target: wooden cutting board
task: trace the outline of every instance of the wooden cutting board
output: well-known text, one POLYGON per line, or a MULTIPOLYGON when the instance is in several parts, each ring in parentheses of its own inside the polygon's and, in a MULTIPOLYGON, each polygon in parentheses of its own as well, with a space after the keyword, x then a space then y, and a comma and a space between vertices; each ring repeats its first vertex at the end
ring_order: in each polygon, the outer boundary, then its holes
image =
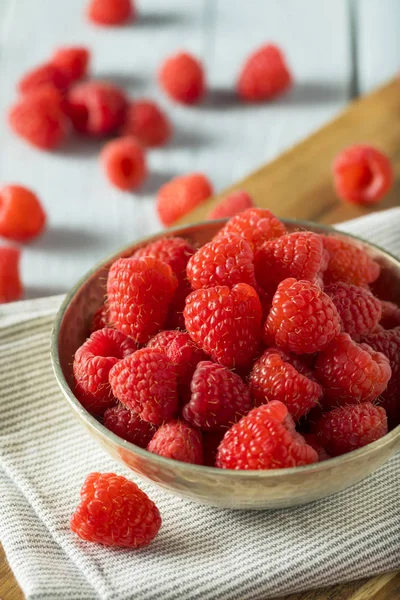
MULTIPOLYGON (((396 79, 369 95, 352 103, 340 116, 305 140, 221 194, 237 189, 244 189, 250 193, 258 206, 269 208, 279 216, 303 219, 329 224, 364 215, 372 210, 344 204, 337 199, 332 185, 331 164, 336 154, 345 147, 355 143, 371 143, 391 156, 396 172, 395 186, 382 203, 373 210, 380 210, 400 205, 400 82, 396 79)), ((286 596, 284 600, 398 600, 400 596, 400 571, 362 580, 313 591, 286 596)), ((22 600, 23 596, 8 566, 0 546, 0 600, 22 600)), ((184 219, 182 224, 204 220, 211 206, 217 201, 217 196, 184 219)))

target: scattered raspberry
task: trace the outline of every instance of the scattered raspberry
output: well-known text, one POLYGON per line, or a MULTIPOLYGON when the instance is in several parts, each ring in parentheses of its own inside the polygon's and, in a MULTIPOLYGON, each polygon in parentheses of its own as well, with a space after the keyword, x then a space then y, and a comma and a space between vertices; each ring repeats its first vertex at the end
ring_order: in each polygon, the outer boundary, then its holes
POLYGON ((66 135, 66 119, 63 110, 63 100, 61 94, 53 87, 44 87, 23 96, 24 97, 11 107, 8 117, 11 128, 16 134, 38 148, 50 150, 60 145, 66 135))
POLYGON ((327 460, 332 457, 326 452, 324 447, 321 445, 320 440, 316 434, 304 434, 304 438, 307 444, 313 448, 317 452, 318 456, 318 462, 321 462, 327 460))
POLYGON ((127 100, 123 91, 118 87, 110 83, 99 81, 89 81, 80 83, 72 87, 68 94, 68 113, 75 129, 80 133, 92 136, 103 136, 115 133, 121 128, 124 122, 127 108, 127 100))
POLYGON ((122 131, 123 136, 135 136, 144 146, 153 147, 157 147, 165 145, 170 139, 172 132, 172 126, 167 116, 162 110, 154 101, 142 99, 130 103, 126 114, 125 121, 122 131))
POLYGON ((133 0, 90 0, 87 13, 89 20, 98 25, 105 26, 112 26, 124 24, 135 18, 136 14, 135 8, 133 0))
POLYGON ((360 448, 384 436, 388 431, 386 414, 383 408, 375 406, 368 402, 361 404, 352 404, 335 409, 323 415, 317 426, 317 436, 323 445, 332 456, 337 456, 360 448))
POLYGON ((384 329, 391 329, 400 326, 400 307, 393 303, 388 301, 381 300, 382 317, 379 323, 384 329))
POLYGON ((159 83, 168 96, 177 102, 184 104, 190 105, 198 103, 202 98, 205 92, 205 79, 203 67, 199 61, 188 53, 181 52, 165 60, 162 65, 159 72, 159 83))
POLYGON ((391 375, 391 370, 388 359, 381 352, 376 352, 365 343, 359 344, 353 341, 347 333, 342 333, 328 345, 319 355, 316 362, 316 376, 324 388, 325 398, 329 399, 333 406, 339 406, 346 403, 369 402, 377 398, 386 388, 391 375))
POLYGON ((146 448, 157 429, 154 425, 141 419, 139 415, 120 405, 106 410, 103 422, 105 427, 123 439, 142 448, 146 448))
POLYGON ((275 292, 278 283, 289 277, 314 282, 323 267, 326 267, 326 258, 322 240, 320 236, 308 231, 300 231, 284 235, 264 243, 255 254, 254 263, 257 282, 266 292, 275 292))
POLYGON ((265 323, 264 334, 266 343, 271 342, 284 350, 298 354, 311 354, 322 350, 340 332, 340 318, 335 306, 329 296, 323 292, 319 286, 308 281, 289 278, 280 283, 273 298, 272 308, 265 323))
POLYGON ((392 165, 389 158, 383 153, 372 146, 359 144, 351 146, 337 155, 333 164, 333 170, 334 184, 337 194, 341 199, 355 204, 368 205, 374 204, 380 201, 393 186, 394 176, 392 165))
POLYGON ((287 233, 286 228, 282 222, 277 219, 268 209, 252 208, 242 212, 229 220, 227 224, 222 228, 218 235, 225 235, 228 233, 237 233, 243 236, 252 246, 254 253, 266 241, 276 238, 287 233))
POLYGON ((163 261, 169 265, 176 276, 180 284, 186 280, 186 266, 191 256, 195 253, 195 248, 189 242, 182 238, 178 237, 165 237, 150 243, 143 247, 138 249, 131 257, 138 258, 149 256, 163 261))
POLYGON ((161 518, 157 507, 135 483, 113 473, 91 473, 85 480, 80 493, 81 501, 71 518, 70 524, 71 530, 84 540, 109 546, 135 548, 146 546, 152 541, 159 531, 161 524, 161 518))
POLYGON ((329 261, 327 269, 324 274, 324 283, 327 285, 338 282, 342 282, 359 286, 371 283, 379 277, 380 269, 379 265, 373 260, 362 246, 343 238, 332 235, 323 236, 324 247, 329 252, 329 261))
POLYGON ((138 414, 140 418, 155 425, 159 425, 164 421, 170 419, 175 416, 178 407, 177 382, 175 368, 164 353, 152 348, 144 348, 135 352, 123 360, 114 365, 109 374, 109 379, 114 396, 127 408, 138 414))
POLYGON ((279 400, 285 404, 294 420, 298 420, 317 404, 322 397, 323 392, 320 385, 299 372, 293 365, 288 362, 289 358, 282 352, 272 348, 266 350, 262 356, 255 363, 249 378, 249 386, 251 394, 255 398, 257 405, 266 403, 272 400, 279 400))
POLYGON ((91 324, 90 331, 92 333, 100 329, 106 328, 110 325, 108 320, 109 314, 108 304, 104 304, 99 307, 97 311, 94 313, 91 324))
POLYGON ((348 333, 351 337, 356 338, 362 335, 366 334, 375 329, 381 317, 381 303, 367 288, 359 287, 341 282, 325 287, 324 290, 331 298, 336 307, 341 319, 342 330, 348 333))
POLYGON ((182 421, 174 420, 161 425, 146 448, 151 452, 164 457, 188 463, 197 464, 203 464, 203 446, 201 434, 199 431, 182 421))
POLYGON ((6 238, 18 241, 28 241, 40 235, 45 227, 46 221, 46 215, 38 197, 31 191, 24 187, 16 185, 10 185, 0 189, 0 235, 6 238))
POLYGON ((256 291, 250 285, 239 283, 230 290, 227 286, 220 286, 192 292, 187 299, 184 314, 186 329, 193 340, 208 354, 217 362, 229 368, 240 367, 248 365, 256 354, 260 341, 260 335, 262 311, 261 305, 256 291))
POLYGON ((52 63, 45 63, 28 72, 18 83, 18 91, 22 94, 28 94, 37 90, 42 87, 54 87, 61 91, 65 91, 70 83, 68 75, 59 67, 52 63))
POLYGON ((207 358, 203 351, 193 342, 187 332, 166 330, 159 333, 148 342, 147 347, 154 348, 165 353, 170 361, 174 366, 176 371, 179 383, 186 384, 190 383, 194 372, 199 362, 207 358))
POLYGON ((254 204, 253 200, 249 194, 245 191, 239 190, 241 191, 234 192, 223 198, 214 206, 208 214, 208 219, 213 220, 232 217, 244 211, 249 208, 253 208, 254 204))
POLYGON ((141 258, 122 258, 113 263, 108 276, 107 288, 110 322, 119 330, 125 333, 141 344, 147 343, 150 338, 162 328, 167 316, 169 305, 177 288, 177 280, 169 265, 158 259, 149 257, 141 258))
POLYGON ((147 172, 146 155, 141 145, 135 138, 129 137, 123 137, 106 143, 101 153, 100 158, 107 177, 114 186, 124 191, 128 191, 140 187, 146 178, 147 172))
POLYGON ((176 177, 161 187, 158 192, 157 197, 157 211, 160 219, 164 226, 169 226, 201 204, 212 195, 213 191, 211 183, 206 176, 200 173, 193 173, 188 175, 176 177))
POLYGON ((69 83, 74 82, 86 76, 90 59, 90 52, 86 47, 80 46, 59 47, 53 54, 50 62, 64 73, 68 79, 69 83))
POLYGON ((205 466, 214 467, 216 466, 216 457, 218 448, 226 432, 225 428, 224 429, 216 430, 206 431, 202 432, 203 440, 203 463, 205 466))
POLYGON ((251 399, 249 390, 240 377, 223 366, 207 361, 198 363, 191 382, 191 395, 189 403, 183 409, 183 417, 192 425, 205 430, 213 430, 229 427, 250 411, 254 404, 251 399))
POLYGON ((216 466, 221 468, 254 470, 265 469, 273 469, 300 466, 317 462, 318 456, 315 450, 306 444, 304 438, 296 432, 294 424, 286 406, 278 401, 271 401, 270 403, 254 408, 225 434, 217 452, 216 466))
POLYGON ((258 102, 275 98, 288 90, 292 84, 292 77, 287 65, 282 51, 275 45, 267 44, 258 49, 249 56, 242 68, 237 84, 237 94, 244 100, 248 102, 258 102))
POLYGON ((20 300, 23 294, 23 289, 19 274, 20 250, 17 248, 9 246, 0 246, 0 304, 20 300))

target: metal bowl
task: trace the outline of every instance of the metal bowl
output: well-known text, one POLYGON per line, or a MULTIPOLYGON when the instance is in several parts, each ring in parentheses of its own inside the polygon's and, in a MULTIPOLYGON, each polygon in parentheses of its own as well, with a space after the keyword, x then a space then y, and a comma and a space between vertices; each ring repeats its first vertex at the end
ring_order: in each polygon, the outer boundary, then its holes
MULTIPOLYGON (((260 471, 236 471, 193 465, 160 457, 123 440, 108 430, 83 408, 74 394, 72 363, 74 353, 87 337, 89 324, 94 313, 103 302, 107 273, 111 263, 119 257, 128 256, 138 248, 165 235, 161 234, 140 241, 122 250, 90 271, 68 294, 57 315, 53 332, 51 349, 54 372, 59 385, 74 414, 95 439, 114 457, 138 474, 177 495, 215 506, 243 509, 262 509, 295 506, 329 496, 354 484, 372 473, 400 449, 400 425, 379 440, 353 452, 319 463, 302 467, 260 471)), ((380 264, 382 268, 381 276, 375 285, 375 290, 383 299, 394 300, 400 298, 400 261, 381 249, 356 238, 380 264)), ((201 246, 212 238, 225 221, 214 221, 168 231, 168 235, 178 235, 187 239, 196 246, 201 246)), ((284 220, 290 232, 302 228, 344 237, 333 229, 301 221, 284 220)))

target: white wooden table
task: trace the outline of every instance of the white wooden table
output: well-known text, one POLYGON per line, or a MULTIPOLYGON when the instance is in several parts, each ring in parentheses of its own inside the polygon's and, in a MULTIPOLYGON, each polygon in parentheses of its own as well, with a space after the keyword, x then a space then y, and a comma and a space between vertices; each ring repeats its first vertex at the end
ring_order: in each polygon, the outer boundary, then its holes
POLYGON ((393 0, 228 0, 138 0, 139 20, 130 26, 111 29, 95 28, 84 19, 84 0, 0 0, 0 185, 13 182, 32 187, 40 196, 49 214, 49 229, 43 237, 23 249, 22 268, 27 297, 33 297, 65 291, 97 261, 132 240, 161 229, 154 210, 154 196, 160 185, 174 176, 196 170, 205 172, 212 179, 216 190, 221 190, 282 151, 326 122, 344 106, 353 93, 363 93, 394 74, 400 65, 400 2, 393 0), (43 61, 59 44, 85 43, 93 51, 93 76, 114 80, 123 85, 133 97, 148 96, 157 98, 169 113, 175 126, 175 136, 169 147, 149 152, 150 177, 139 193, 125 194, 115 190, 105 181, 98 161, 99 143, 73 139, 56 153, 40 152, 26 145, 9 131, 4 114, 15 97, 15 83, 26 70, 43 61), (244 106, 236 100, 232 90, 241 63, 249 52, 265 41, 276 41, 285 50, 296 80, 294 90, 281 100, 260 106, 244 106), (187 49, 202 59, 206 67, 210 92, 203 105, 185 109, 168 101, 157 87, 155 75, 162 58, 180 49, 187 49))

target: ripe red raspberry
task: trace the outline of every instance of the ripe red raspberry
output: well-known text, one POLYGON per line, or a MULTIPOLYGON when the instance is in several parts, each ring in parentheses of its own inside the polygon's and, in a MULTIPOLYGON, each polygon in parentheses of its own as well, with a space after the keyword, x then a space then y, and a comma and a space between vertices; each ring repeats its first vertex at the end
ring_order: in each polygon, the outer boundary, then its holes
POLYGON ((379 323, 384 329, 391 329, 400 326, 400 307, 392 302, 386 301, 381 300, 382 317, 379 323))
POLYGON ((187 276, 193 289, 198 289, 212 287, 218 285, 224 285, 231 287, 238 283, 246 283, 254 287, 256 286, 256 282, 253 263, 253 252, 251 247, 247 240, 237 234, 230 233, 225 235, 218 236, 213 240, 200 248, 190 259, 187 265, 187 276))
POLYGON ((23 292, 23 287, 20 278, 19 270, 20 256, 20 250, 17 248, 9 246, 0 246, 0 304, 15 301, 21 299, 23 292))
POLYGON ((106 143, 100 155, 100 159, 106 175, 109 181, 116 187, 124 191, 129 191, 137 188, 141 186, 147 176, 147 171, 146 156, 143 148, 139 142, 134 137, 123 137, 106 143))
POLYGON ((193 173, 188 175, 176 177, 162 186, 158 191, 156 203, 159 217, 163 225, 169 226, 201 204, 213 194, 212 184, 206 176, 200 173, 193 173))
POLYGON ((18 83, 18 91, 22 94, 29 94, 29 93, 37 90, 42 87, 47 87, 51 86, 56 88, 61 91, 65 91, 70 83, 70 80, 66 72, 54 64, 49 62, 50 63, 45 63, 29 71, 18 83))
POLYGON ((334 184, 337 194, 341 199, 355 204, 368 205, 374 204, 381 200, 391 188, 393 186, 394 176, 393 168, 389 158, 383 153, 374 147, 367 145, 358 144, 348 147, 337 155, 333 164, 333 170, 334 184))
POLYGON ((90 59, 90 52, 87 47, 79 46, 68 46, 59 48, 52 54, 51 63, 54 65, 64 73, 70 83, 78 80, 86 76, 90 59))
POLYGON ((170 266, 172 270, 175 274, 180 285, 186 280, 186 267, 189 259, 195 252, 195 248, 189 242, 182 238, 178 237, 165 237, 148 244, 143 247, 138 249, 131 257, 138 258, 149 256, 163 261, 170 266))
POLYGON ((164 421, 170 419, 175 416, 178 407, 177 380, 175 368, 164 353, 152 348, 144 348, 135 352, 123 360, 114 365, 109 374, 109 379, 114 396, 127 408, 138 414, 140 418, 155 425, 159 425, 164 421))
POLYGON ((147 347, 156 349, 165 353, 168 358, 175 368, 179 383, 184 384, 190 383, 194 372, 199 362, 207 358, 203 351, 193 342, 187 332, 166 330, 159 333, 148 342, 147 347))
POLYGON ((97 25, 106 26, 112 26, 124 24, 136 17, 136 12, 133 0, 90 0, 87 12, 87 15, 90 21, 97 25))
POLYGON ((146 448, 157 429, 156 426, 141 419, 139 415, 127 409, 121 405, 106 409, 103 421, 105 427, 123 439, 142 448, 146 448))
POLYGON ((289 277, 315 282, 318 275, 322 269, 326 267, 326 258, 322 240, 320 236, 308 231, 297 231, 277 238, 264 243, 255 254, 254 263, 257 282, 266 292, 275 292, 278 283, 289 277))
POLYGON ((146 546, 152 541, 159 531, 161 524, 160 514, 156 506, 148 497, 135 483, 113 473, 100 474, 95 472, 87 476, 80 492, 81 501, 71 518, 70 524, 71 530, 84 540, 109 546, 135 548, 146 546))
MULTIPOLYGON (((93 401, 92 411, 99 415, 107 408, 111 406, 115 403, 109 383, 109 373, 111 368, 121 359, 129 355, 136 350, 136 345, 132 340, 122 333, 112 329, 106 328, 92 333, 89 339, 76 351, 73 364, 73 370, 76 382, 78 386, 78 391, 93 396, 98 402, 93 401)), ((85 402, 86 405, 91 402, 85 402)))
POLYGON ((254 470, 265 469, 274 469, 307 465, 318 461, 318 456, 316 451, 305 443, 304 438, 296 432, 294 424, 286 406, 282 403, 275 400, 253 409, 236 424, 232 426, 225 435, 217 451, 216 466, 221 468, 254 470))
POLYGON ((143 99, 131 102, 126 113, 125 122, 122 129, 122 134, 136 137, 144 146, 151 147, 157 147, 165 145, 170 139, 172 132, 172 126, 166 114, 154 101, 143 99))
POLYGON ((255 355, 260 344, 262 308, 256 291, 250 285, 239 283, 230 290, 227 286, 220 286, 192 292, 187 299, 184 314, 186 329, 193 340, 208 354, 217 362, 229 368, 247 366, 255 355))
POLYGON ((244 101, 251 102, 256 102, 272 99, 287 91, 292 86, 292 77, 287 65, 282 51, 275 45, 271 44, 267 44, 258 49, 249 56, 243 66, 237 84, 237 90, 238 94, 244 101))
POLYGON ((197 366, 191 382, 191 394, 190 401, 184 407, 182 413, 184 418, 192 425, 205 430, 212 430, 224 428, 228 428, 251 410, 254 405, 251 399, 249 390, 240 377, 223 366, 207 361, 202 361, 197 366))
POLYGON ((249 208, 253 208, 254 204, 253 200, 249 194, 245 191, 240 190, 232 193, 223 198, 212 208, 207 217, 209 220, 213 220, 232 217, 240 213, 249 208))
POLYGON ((326 287, 323 289, 331 298, 337 309, 341 319, 342 330, 346 332, 353 338, 357 338, 374 330, 378 324, 381 317, 381 302, 366 288, 360 287, 340 282, 326 287))
POLYGON ((347 333, 342 333, 328 345, 319 355, 316 362, 316 376, 324 388, 325 397, 324 404, 329 405, 325 400, 330 400, 332 406, 339 406, 347 403, 370 402, 376 399, 386 388, 391 375, 391 370, 388 359, 383 354, 376 352, 365 343, 359 344, 353 341, 347 333))
POLYGON ((380 269, 379 264, 373 260, 362 246, 353 241, 332 235, 323 236, 324 247, 329 252, 329 260, 327 268, 324 274, 324 283, 327 285, 341 281, 342 282, 360 286, 371 283, 379 277, 380 269))
POLYGON ((92 318, 90 329, 90 334, 100 329, 105 328, 109 326, 109 311, 108 306, 106 303, 101 306, 98 309, 94 314, 92 318))
POLYGON ((298 420, 317 404, 322 397, 323 392, 320 385, 301 373, 289 362, 290 358, 278 350, 271 348, 265 351, 261 358, 256 361, 250 374, 249 381, 250 392, 258 405, 266 403, 272 400, 279 400, 285 404, 294 420, 298 420))
POLYGON ((225 226, 221 229, 218 235, 224 235, 228 233, 237 233, 243 236, 252 246, 254 253, 266 241, 276 238, 287 233, 286 228, 282 222, 271 213, 268 209, 256 208, 251 208, 242 212, 229 220, 225 226))
POLYGON ((63 100, 61 95, 55 88, 43 86, 44 87, 24 95, 24 97, 11 107, 8 117, 11 128, 16 134, 27 141, 34 146, 43 149, 52 149, 60 145, 66 135, 66 119, 63 110, 63 100))
POLYGON ((110 322, 119 330, 125 333, 141 344, 147 343, 150 338, 162 328, 167 316, 169 305, 172 300, 178 284, 170 266, 156 258, 144 257, 142 258, 122 258, 113 263, 109 272, 107 286, 109 313, 110 322))
POLYGON ((68 113, 74 128, 80 133, 92 136, 105 136, 117 132, 123 124, 127 108, 127 100, 123 91, 118 87, 110 83, 101 81, 88 81, 77 84, 70 89, 67 97, 68 103, 68 113))
POLYGON ((205 92, 205 77, 203 68, 200 62, 188 53, 182 52, 174 55, 166 59, 161 66, 159 73, 159 82, 165 93, 176 102, 188 105, 196 104, 201 100, 205 92))
POLYGON ((272 343, 285 350, 297 354, 311 354, 322 350, 340 331, 340 318, 336 308, 329 296, 323 292, 319 286, 308 281, 289 278, 280 283, 273 298, 272 307, 264 326, 264 336, 266 343, 272 343))
POLYGON ((46 215, 39 199, 33 192, 22 186, 14 185, 10 185, 0 189, 0 235, 6 238, 22 242, 31 240, 41 234, 45 227, 46 221, 46 215))
POLYGON ((317 436, 321 443, 332 456, 337 456, 360 448, 384 436, 388 431, 386 414, 383 408, 375 406, 368 402, 360 404, 351 404, 337 408, 323 415, 317 426, 317 436))
POLYGON ((201 434, 199 431, 180 420, 174 420, 161 425, 149 443, 147 449, 151 452, 164 457, 188 463, 197 464, 203 464, 203 444, 201 434))
POLYGON ((317 452, 318 456, 318 462, 321 462, 327 460, 332 457, 326 452, 326 450, 321 444, 320 440, 316 434, 311 433, 305 434, 303 436, 307 444, 313 448, 317 452))

